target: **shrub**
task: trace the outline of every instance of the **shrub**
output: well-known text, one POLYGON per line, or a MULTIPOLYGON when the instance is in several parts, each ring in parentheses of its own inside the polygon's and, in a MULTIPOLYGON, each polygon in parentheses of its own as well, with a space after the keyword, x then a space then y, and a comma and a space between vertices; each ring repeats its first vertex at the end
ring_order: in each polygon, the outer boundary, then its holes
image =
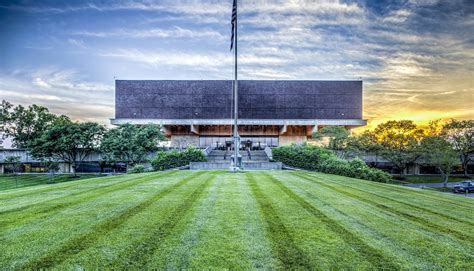
POLYGON ((164 170, 178 167, 187 165, 191 162, 203 162, 207 160, 201 150, 191 147, 183 151, 171 150, 173 151, 159 151, 151 162, 154 170, 164 170))
POLYGON ((291 145, 282 146, 272 149, 273 160, 281 162, 289 166, 311 170, 316 170, 320 161, 332 155, 331 151, 315 146, 306 144, 300 145, 293 144, 291 145))
POLYGON ((282 146, 272 149, 273 160, 278 161, 290 166, 310 170, 314 170, 326 173, 350 177, 362 179, 379 182, 389 182, 391 178, 389 174, 378 169, 370 168, 364 161, 359 158, 356 158, 349 161, 340 158, 330 151, 316 146, 312 146, 307 144, 297 145, 282 146))
POLYGON ((391 180, 391 176, 387 173, 381 170, 369 167, 364 161, 358 158, 348 161, 334 156, 327 159, 320 164, 318 170, 322 172, 355 178, 368 180, 378 182, 382 182, 386 183, 391 180))
POLYGON ((145 172, 145 168, 144 165, 140 164, 138 164, 134 166, 130 169, 129 168, 129 173, 141 173, 145 172))

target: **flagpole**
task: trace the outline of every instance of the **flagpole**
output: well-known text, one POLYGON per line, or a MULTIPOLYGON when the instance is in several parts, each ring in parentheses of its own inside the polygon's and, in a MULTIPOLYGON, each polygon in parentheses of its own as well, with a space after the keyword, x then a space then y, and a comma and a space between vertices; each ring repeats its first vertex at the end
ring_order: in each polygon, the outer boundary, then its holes
POLYGON ((238 40, 237 36, 238 34, 237 27, 238 29, 237 3, 238 1, 236 0, 235 5, 236 17, 235 17, 234 40, 234 96, 234 166, 237 171, 240 165, 238 158, 239 154, 240 142, 238 132, 238 92, 237 63, 237 54, 238 46, 237 42, 238 40))

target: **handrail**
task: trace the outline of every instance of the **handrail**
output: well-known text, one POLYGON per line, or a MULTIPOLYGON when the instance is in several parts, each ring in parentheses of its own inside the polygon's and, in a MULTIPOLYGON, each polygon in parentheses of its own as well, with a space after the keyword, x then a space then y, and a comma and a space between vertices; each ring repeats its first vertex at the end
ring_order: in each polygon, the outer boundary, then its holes
POLYGON ((212 146, 208 146, 202 151, 203 153, 206 157, 210 154, 212 150, 212 146))
POLYGON ((272 160, 272 151, 270 147, 268 146, 267 145, 264 149, 264 151, 267 155, 270 160, 272 160))

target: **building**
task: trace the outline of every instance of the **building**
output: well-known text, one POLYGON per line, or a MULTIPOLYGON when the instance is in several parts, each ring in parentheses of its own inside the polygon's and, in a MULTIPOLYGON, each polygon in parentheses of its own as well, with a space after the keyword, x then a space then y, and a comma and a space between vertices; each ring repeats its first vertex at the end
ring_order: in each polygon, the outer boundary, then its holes
MULTIPOLYGON (((324 126, 335 125, 351 128, 366 125, 362 115, 362 81, 308 81, 238 80, 239 109, 239 133, 243 142, 249 143, 254 147, 276 146, 293 142, 303 142, 310 138, 313 132, 324 126)), ((154 124, 161 125, 165 135, 171 139, 172 146, 195 145, 201 147, 223 148, 232 141, 233 106, 232 99, 232 80, 115 80, 115 117, 110 123, 117 125, 127 123, 138 124, 154 124)))

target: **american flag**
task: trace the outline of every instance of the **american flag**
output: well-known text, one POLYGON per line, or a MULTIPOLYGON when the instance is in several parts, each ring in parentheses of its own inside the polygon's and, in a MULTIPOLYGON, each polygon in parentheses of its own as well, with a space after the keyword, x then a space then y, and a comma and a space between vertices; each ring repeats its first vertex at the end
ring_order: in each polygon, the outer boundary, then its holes
POLYGON ((234 34, 236 26, 237 18, 237 5, 236 0, 233 0, 233 6, 231 20, 232 29, 231 36, 231 40, 230 51, 232 51, 234 42, 234 34))

